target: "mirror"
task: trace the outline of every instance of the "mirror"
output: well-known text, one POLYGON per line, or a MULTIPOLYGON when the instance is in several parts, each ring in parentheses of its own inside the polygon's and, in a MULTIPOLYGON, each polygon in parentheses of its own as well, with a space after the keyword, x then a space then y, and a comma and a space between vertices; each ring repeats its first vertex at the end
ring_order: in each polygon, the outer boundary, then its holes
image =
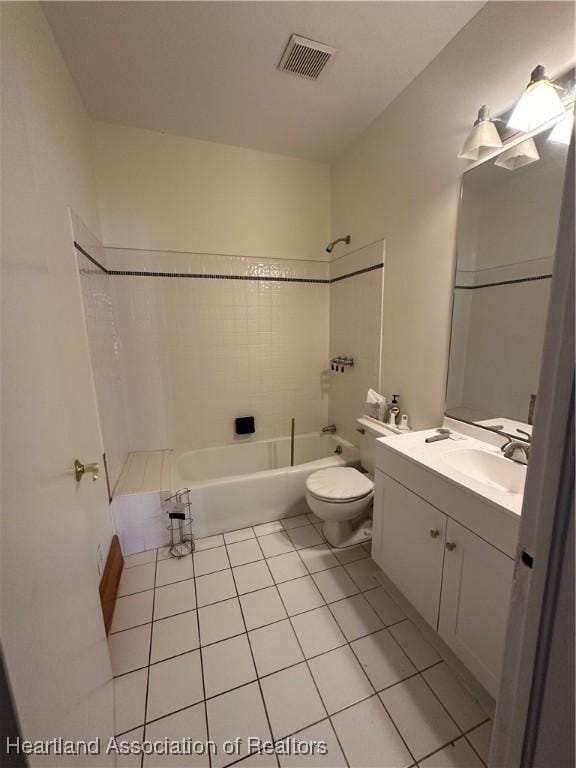
POLYGON ((530 139, 526 139, 464 173, 457 236, 457 255, 446 404, 446 416, 500 431, 515 437, 521 437, 517 430, 531 431, 544 337, 568 148, 566 144, 551 141, 549 129, 530 139))

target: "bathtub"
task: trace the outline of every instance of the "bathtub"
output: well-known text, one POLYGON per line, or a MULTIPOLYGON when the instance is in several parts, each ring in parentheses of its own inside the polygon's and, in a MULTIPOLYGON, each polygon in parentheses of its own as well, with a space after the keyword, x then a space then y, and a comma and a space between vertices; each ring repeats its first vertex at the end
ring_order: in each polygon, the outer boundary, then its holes
POLYGON ((280 518, 309 512, 305 499, 305 481, 310 474, 324 467, 358 465, 359 455, 356 447, 336 435, 305 434, 295 437, 295 466, 290 466, 290 438, 241 443, 220 447, 190 451, 174 457, 172 472, 172 491, 188 488, 192 505, 193 529, 196 536, 201 537, 276 520, 280 518))

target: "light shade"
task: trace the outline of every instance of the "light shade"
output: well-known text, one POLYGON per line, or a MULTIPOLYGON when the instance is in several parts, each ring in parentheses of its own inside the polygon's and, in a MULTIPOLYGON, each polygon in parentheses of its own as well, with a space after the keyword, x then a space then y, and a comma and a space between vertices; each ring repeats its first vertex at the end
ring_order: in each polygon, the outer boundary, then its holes
POLYGON ((530 82, 516 105, 508 122, 508 128, 524 132, 531 132, 548 121, 561 114, 564 110, 564 106, 556 88, 545 75, 544 67, 540 65, 533 70, 530 82))
POLYGON ((502 142, 495 125, 490 116, 488 108, 484 104, 478 112, 478 116, 471 131, 466 140, 461 151, 458 155, 459 159, 478 160, 483 151, 502 147, 502 142))
POLYGON ((548 140, 555 143, 568 145, 570 143, 574 122, 574 112, 571 110, 556 124, 549 135, 548 140))
POLYGON ((495 165, 510 170, 514 170, 539 160, 540 158, 536 145, 531 137, 505 151, 495 160, 495 165))

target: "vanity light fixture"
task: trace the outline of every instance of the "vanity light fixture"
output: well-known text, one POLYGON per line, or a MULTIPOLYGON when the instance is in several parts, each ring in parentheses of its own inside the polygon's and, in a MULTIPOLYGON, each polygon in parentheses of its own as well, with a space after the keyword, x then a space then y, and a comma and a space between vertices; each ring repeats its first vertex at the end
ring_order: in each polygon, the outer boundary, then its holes
POLYGON ((538 65, 532 72, 530 81, 515 107, 507 123, 509 128, 528 133, 561 114, 564 108, 559 92, 559 87, 554 85, 546 75, 543 65, 538 65))
POLYGON ((495 165, 509 170, 515 170, 526 165, 530 164, 539 160, 540 158, 535 142, 532 138, 529 138, 511 147, 499 155, 495 162, 495 165))
POLYGON ((473 127, 464 144, 457 158, 470 160, 474 161, 478 160, 483 150, 488 150, 502 147, 502 142, 494 121, 491 117, 487 106, 483 105, 478 112, 478 115, 473 127))
POLYGON ((558 121, 552 130, 548 138, 548 141, 559 144, 569 145, 574 125, 574 112, 570 109, 562 119, 558 121))

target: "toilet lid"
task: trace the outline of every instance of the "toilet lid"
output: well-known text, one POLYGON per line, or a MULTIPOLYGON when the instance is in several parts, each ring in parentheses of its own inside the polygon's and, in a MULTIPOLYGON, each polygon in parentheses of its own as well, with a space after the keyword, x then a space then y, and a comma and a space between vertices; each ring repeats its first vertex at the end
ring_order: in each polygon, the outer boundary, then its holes
POLYGON ((322 469, 310 475, 306 482, 306 487, 313 495, 323 499, 339 501, 361 498, 373 491, 373 482, 365 475, 352 467, 339 467, 322 469))

